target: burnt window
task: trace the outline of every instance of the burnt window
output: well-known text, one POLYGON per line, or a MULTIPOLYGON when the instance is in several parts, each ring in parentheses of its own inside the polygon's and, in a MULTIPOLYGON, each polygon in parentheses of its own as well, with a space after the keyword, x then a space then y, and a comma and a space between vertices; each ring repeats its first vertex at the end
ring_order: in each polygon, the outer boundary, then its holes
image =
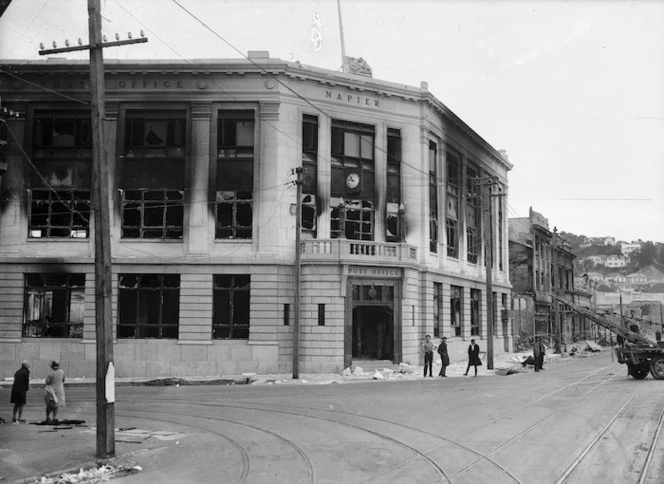
POLYGON ((471 336, 480 336, 480 315, 481 295, 481 291, 476 289, 470 289, 470 322, 471 336))
POLYGON ((315 234, 317 225, 317 205, 316 196, 309 194, 302 194, 301 199, 301 226, 302 230, 315 234))
POLYGON ((117 338, 152 339, 178 339, 179 313, 180 275, 174 274, 120 274, 119 280, 117 338))
POLYGON ((462 336, 462 324, 463 320, 462 313, 462 309, 463 287, 451 285, 450 302, 450 318, 452 334, 455 336, 462 336))
POLYGON ((124 158, 122 162, 122 238, 157 239, 179 239, 183 237, 186 136, 186 111, 177 109, 167 110, 129 110, 125 112, 124 147, 124 158))
POLYGON ((439 218, 438 207, 438 190, 437 145, 434 141, 430 141, 428 153, 429 163, 429 219, 430 251, 437 254, 439 237, 438 232, 438 222, 439 218))
POLYGON ((42 189, 30 189, 29 232, 29 237, 34 238, 68 237, 77 238, 85 238, 89 237, 90 203, 90 190, 42 189))
POLYGON ((459 258, 459 208, 460 186, 461 181, 460 172, 460 165, 459 158, 449 150, 446 155, 447 160, 446 207, 446 223, 447 257, 459 258))
POLYGON ((316 200, 317 192, 318 162, 318 138, 319 134, 318 117, 311 115, 303 115, 302 128, 302 196, 301 203, 302 207, 301 226, 303 231, 316 235, 316 224, 318 212, 316 200))
POLYGON ((374 201, 375 196, 375 131, 374 126, 338 120, 332 120, 331 141, 331 195, 335 197, 342 197, 374 201))
POLYGON ((128 190, 122 192, 123 215, 122 220, 122 238, 156 239, 181 239, 183 235, 184 192, 180 190, 128 190))
POLYGON ((434 337, 438 337, 442 336, 440 331, 441 325, 441 318, 442 310, 441 312, 443 298, 442 287, 442 283, 434 283, 433 288, 433 331, 434 337))
POLYGON ((25 275, 25 314, 22 333, 23 337, 52 338, 82 338, 85 307, 85 275, 73 273, 33 273, 25 275))
POLYGON ((92 152, 90 111, 58 111, 36 110, 34 120, 32 138, 32 151, 33 167, 29 180, 29 193, 28 236, 32 238, 89 237, 91 171, 92 152))
POLYGON ((387 177, 386 200, 386 241, 391 242, 396 242, 402 240, 403 222, 399 208, 401 204, 401 158, 402 154, 401 149, 402 144, 401 139, 401 133, 399 129, 387 128, 387 177))
POLYGON ((468 263, 478 264, 480 249, 480 213, 479 194, 480 186, 476 184, 476 180, 479 176, 479 172, 477 168, 468 164, 467 171, 466 217, 467 258, 468 263))
POLYGON ((290 324, 290 304, 287 303, 283 305, 283 325, 285 326, 289 326, 290 324))
POLYGON ((344 237, 348 239, 357 240, 373 240, 374 214, 374 207, 373 202, 361 200, 349 200, 344 202, 342 206, 332 208, 331 215, 331 238, 337 238, 344 237))
MULTIPOLYGON (((504 270, 504 235, 503 226, 504 222, 503 201, 503 197, 497 197, 498 213, 498 222, 497 226, 498 236, 498 254, 499 270, 502 271, 504 270)), ((500 192, 503 192, 502 187, 501 188, 500 192)))
POLYGON ((248 239, 252 238, 253 212, 253 175, 254 153, 254 112, 249 110, 241 111, 220 110, 218 114, 217 135, 217 162, 216 185, 216 198, 215 202, 216 220, 215 239, 248 239))
POLYGON ((213 312, 212 335, 213 339, 248 339, 250 331, 250 275, 228 274, 230 275, 215 275, 213 285, 213 312))

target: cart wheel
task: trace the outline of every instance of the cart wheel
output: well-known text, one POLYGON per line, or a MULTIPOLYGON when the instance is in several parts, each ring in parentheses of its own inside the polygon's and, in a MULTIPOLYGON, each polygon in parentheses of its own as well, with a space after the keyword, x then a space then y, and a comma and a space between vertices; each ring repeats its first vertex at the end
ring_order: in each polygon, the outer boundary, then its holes
POLYGON ((644 361, 638 364, 627 363, 628 367, 628 371, 631 376, 636 379, 639 380, 646 378, 650 369, 650 367, 647 361, 644 361))
POLYGON ((660 380, 664 379, 664 355, 660 355, 653 358, 650 363, 650 372, 653 378, 660 380))

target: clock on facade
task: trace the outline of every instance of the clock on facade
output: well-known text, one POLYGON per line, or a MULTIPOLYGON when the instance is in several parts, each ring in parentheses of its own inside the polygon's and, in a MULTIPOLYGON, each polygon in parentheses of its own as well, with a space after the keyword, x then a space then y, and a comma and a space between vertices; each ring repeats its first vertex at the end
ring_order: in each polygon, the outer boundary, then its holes
POLYGON ((349 189, 353 189, 357 188, 360 182, 360 178, 359 174, 355 172, 352 172, 347 175, 346 180, 346 185, 349 189))

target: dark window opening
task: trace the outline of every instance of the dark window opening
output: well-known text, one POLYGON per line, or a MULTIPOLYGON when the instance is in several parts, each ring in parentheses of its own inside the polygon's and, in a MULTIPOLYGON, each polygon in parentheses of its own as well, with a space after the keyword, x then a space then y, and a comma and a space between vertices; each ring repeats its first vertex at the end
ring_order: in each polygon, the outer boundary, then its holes
MULTIPOLYGON (((212 339, 248 339, 250 331, 250 275, 243 275, 231 274, 227 275, 215 275, 213 283, 213 310, 212 339)), ((286 318, 286 310, 284 306, 284 318, 286 318)))
POLYGON ((467 185, 466 208, 466 227, 467 249, 467 261, 474 264, 478 263, 480 251, 480 230, 481 216, 478 192, 480 188, 476 183, 476 180, 479 176, 479 171, 474 167, 470 165, 467 168, 467 185))
POLYGON ((283 305, 283 325, 285 326, 289 326, 290 324, 290 303, 289 305, 288 303, 283 305))
POLYGON ((317 178, 318 156, 318 138, 319 134, 318 117, 310 115, 304 115, 302 125, 302 143, 303 193, 308 194, 317 195, 317 178))
POLYGON ((344 237, 352 240, 373 240, 374 214, 374 207, 372 202, 360 200, 347 200, 343 207, 333 208, 331 212, 331 237, 334 238, 344 237))
POLYGON ((387 172, 386 205, 387 210, 386 221, 386 241, 391 242, 397 242, 401 240, 403 228, 402 229, 403 220, 399 212, 399 208, 401 204, 401 133, 399 129, 387 128, 387 172))
POLYGON ((470 289, 470 296, 471 299, 470 304, 470 322, 471 336, 480 336, 480 313, 481 295, 481 291, 476 289, 470 289))
POLYGON ((452 333, 455 336, 462 336, 462 306, 463 288, 458 286, 451 286, 450 305, 450 317, 452 333))
POLYGON ((443 298, 442 287, 442 283, 434 283, 433 292, 433 331, 434 337, 438 337, 442 336, 440 331, 441 325, 441 318, 442 310, 441 312, 443 298))
POLYGON ((122 238, 157 239, 179 239, 183 238, 184 192, 177 190, 127 190, 122 192, 122 238))
POLYGON ((429 203, 430 207, 429 219, 430 251, 434 253, 438 253, 438 241, 439 243, 438 224, 439 217, 438 208, 438 180, 437 157, 437 144, 433 141, 429 141, 429 203))
POLYGON ((325 324, 325 304, 318 304, 318 326, 324 326, 325 324))
POLYGON ((85 274, 49 273, 33 273, 25 275, 25 314, 22 333, 22 337, 53 338, 82 338, 85 309, 85 274))
POLYGON ((60 189, 56 190, 44 189, 32 189, 29 193, 30 201, 29 224, 29 238, 67 237, 72 238, 85 238, 89 237, 90 203, 90 192, 86 190, 70 190, 60 189))
POLYGON ((127 110, 125 117, 125 157, 130 158, 162 158, 181 159, 185 158, 186 138, 186 114, 184 110, 127 110))
POLYGON ((447 178, 446 193, 447 197, 446 216, 447 257, 459 258, 459 210, 460 174, 460 165, 458 157, 457 157, 449 151, 446 153, 447 163, 447 178))
POLYGON ((368 200, 374 200, 375 194, 375 167, 374 163, 375 149, 375 131, 373 126, 337 120, 332 120, 331 147, 331 196, 336 197, 345 197, 368 200))
POLYGON ((223 192, 217 192, 216 211, 215 239, 250 239, 252 235, 253 212, 252 199, 252 194, 248 192, 221 191, 223 192))
POLYGON ((309 194, 302 194, 301 203, 301 227, 303 231, 309 232, 315 234, 317 227, 317 207, 316 196, 309 194))
POLYGON ((179 309, 180 275, 174 274, 120 274, 119 280, 117 339, 177 339, 179 331, 179 309))

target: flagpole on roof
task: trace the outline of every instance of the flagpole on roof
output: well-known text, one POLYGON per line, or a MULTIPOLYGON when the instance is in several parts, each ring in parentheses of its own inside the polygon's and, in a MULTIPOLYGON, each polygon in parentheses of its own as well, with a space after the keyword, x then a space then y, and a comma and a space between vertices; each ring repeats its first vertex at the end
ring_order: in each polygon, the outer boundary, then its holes
POLYGON ((341 48, 342 66, 342 72, 348 72, 347 67, 345 47, 345 42, 344 37, 343 26, 341 10, 341 0, 337 0, 338 12, 339 21, 340 37, 341 48))

